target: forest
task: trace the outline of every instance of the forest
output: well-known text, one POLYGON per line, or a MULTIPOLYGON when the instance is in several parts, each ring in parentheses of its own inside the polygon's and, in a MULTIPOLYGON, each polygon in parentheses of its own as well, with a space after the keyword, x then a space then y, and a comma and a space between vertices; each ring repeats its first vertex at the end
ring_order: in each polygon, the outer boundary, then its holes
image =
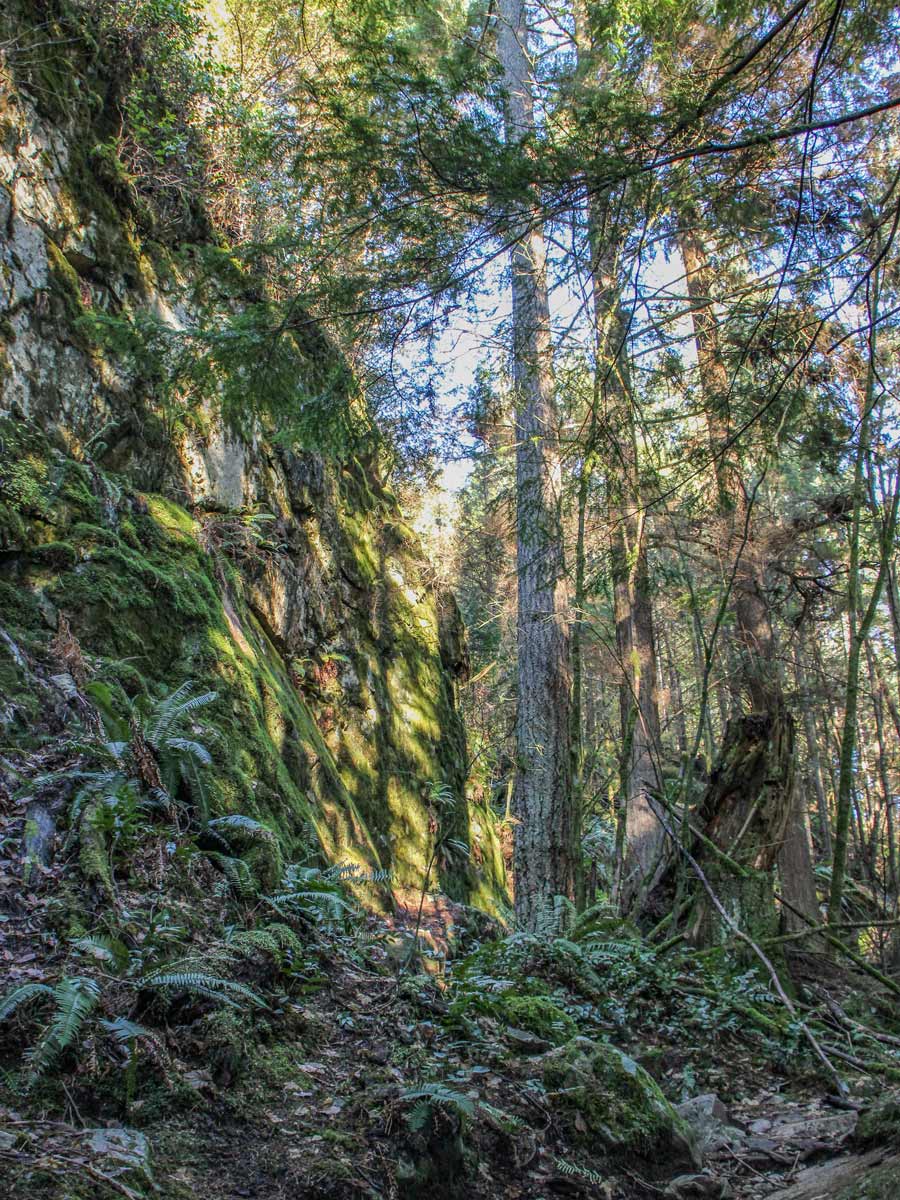
POLYGON ((879 0, 8 0, 0 12, 0 1194, 15 1200, 330 1200, 596 1197, 600 1200, 900 1200, 900 8, 879 0))

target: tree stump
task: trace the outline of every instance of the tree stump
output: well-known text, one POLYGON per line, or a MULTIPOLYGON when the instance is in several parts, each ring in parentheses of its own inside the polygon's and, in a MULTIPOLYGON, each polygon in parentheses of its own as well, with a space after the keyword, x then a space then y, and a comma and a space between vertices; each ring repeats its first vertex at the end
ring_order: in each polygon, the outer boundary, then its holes
MULTIPOLYGON (((785 711, 770 713, 753 712, 728 721, 720 755, 695 817, 691 853, 727 914, 743 932, 756 940, 777 933, 777 916, 774 899, 773 876, 775 862, 785 837, 792 804, 795 727, 792 715, 785 711)), ((696 899, 688 926, 688 939, 698 944, 713 945, 727 932, 720 914, 699 879, 695 882, 696 899)))

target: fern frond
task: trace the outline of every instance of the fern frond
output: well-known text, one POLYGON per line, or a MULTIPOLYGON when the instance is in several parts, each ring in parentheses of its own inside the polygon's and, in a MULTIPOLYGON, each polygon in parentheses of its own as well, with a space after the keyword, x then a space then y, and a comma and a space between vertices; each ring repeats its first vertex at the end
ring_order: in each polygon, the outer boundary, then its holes
POLYGON ((345 913, 351 913, 356 910, 334 891, 323 888, 319 890, 306 890, 280 894, 276 896, 262 898, 281 916, 302 916, 314 921, 329 920, 337 923, 345 913))
POLYGON ((556 1168, 565 1176, 581 1178, 594 1185, 600 1187, 607 1183, 606 1179, 598 1173, 577 1163, 556 1157, 554 1161, 556 1168))
POLYGON ((421 1132, 427 1125, 431 1117, 432 1109, 431 1105, 423 1100, 419 1100, 414 1106, 407 1116, 406 1120, 409 1128, 412 1132, 421 1132))
POLYGON ((193 680, 186 680, 172 692, 161 700, 156 702, 147 718, 142 722, 144 736, 149 743, 155 747, 164 736, 167 730, 171 728, 174 715, 182 701, 188 697, 193 686, 193 680))
POLYGON ((242 900, 248 901, 255 898, 257 893, 257 886, 249 866, 243 859, 213 851, 206 851, 207 857, 220 868, 233 894, 242 900))
POLYGON ((439 1104, 457 1108, 465 1117, 472 1117, 475 1112, 475 1104, 472 1098, 439 1082, 433 1082, 403 1092, 399 1098, 404 1101, 424 1100, 432 1104, 439 1104))
POLYGON ((155 1035, 145 1027, 124 1017, 117 1017, 111 1020, 102 1019, 100 1023, 118 1044, 126 1046, 133 1041, 143 1039, 156 1040, 155 1035))
POLYGON ((79 865, 86 879, 98 881, 109 897, 115 894, 108 860, 106 839, 98 818, 102 810, 103 798, 93 797, 85 810, 77 828, 80 842, 79 865))
POLYGON ((31 1076, 33 1080, 45 1072, 78 1038, 88 1017, 98 1002, 101 988, 95 980, 85 977, 64 977, 53 990, 53 997, 56 1007, 54 1015, 35 1046, 26 1053, 31 1066, 31 1076))
POLYGON ((101 934, 86 935, 73 941, 73 945, 78 949, 94 958, 112 965, 116 972, 122 971, 129 963, 129 952, 126 946, 118 939, 101 934))
POLYGON ((260 928, 236 931, 228 938, 227 945, 238 953, 244 955, 259 951, 267 953, 280 962, 288 952, 299 956, 303 951, 303 946, 296 934, 289 926, 281 923, 271 923, 260 928))
POLYGON ((104 802, 116 797, 121 790, 129 785, 129 781, 124 773, 116 768, 105 771, 80 773, 80 778, 84 780, 84 784, 75 795, 69 813, 69 822, 72 829, 76 828, 82 812, 87 804, 96 798, 104 802))
POLYGON ((52 991, 50 986, 39 983, 30 983, 21 986, 6 995, 0 1002, 0 1022, 11 1015, 23 1005, 40 995, 49 995, 52 991))
MULTIPOLYGON (((208 794, 203 779, 202 774, 198 768, 198 762, 194 756, 189 756, 180 766, 181 776, 188 785, 191 796, 195 799, 200 819, 202 825, 207 826, 209 819, 209 803, 208 794)), ((223 843, 227 850, 227 843, 220 839, 223 843)))
POLYGON ((198 972, 176 972, 174 973, 158 973, 146 976, 140 982, 141 986, 147 988, 195 993, 235 1008, 241 1008, 237 997, 241 997, 260 1008, 267 1008, 265 1001, 248 987, 236 981, 198 972))
POLYGON ((230 831, 238 834, 243 838, 251 841, 258 840, 268 841, 274 839, 275 835, 269 828, 258 821, 243 814, 230 814, 215 818, 207 823, 207 827, 227 838, 230 831))
POLYGON ((283 890, 289 890, 299 883, 309 883, 315 881, 321 881, 330 883, 339 878, 333 867, 323 870, 317 867, 308 867, 295 863, 290 863, 284 873, 282 884, 283 890))
POLYGON ((502 1130, 508 1133, 524 1128, 525 1122, 520 1118, 483 1100, 478 1103, 479 1112, 487 1117, 502 1130))
POLYGON ((463 859, 469 859, 471 852, 469 845, 459 839, 449 838, 444 844, 444 848, 463 859))
POLYGON ((354 905, 348 901, 337 876, 330 871, 291 864, 284 873, 280 892, 263 898, 280 916, 301 916, 310 920, 339 922, 348 914, 356 912, 354 905))
POLYGON ((161 973, 198 973, 203 974, 225 972, 235 960, 235 955, 225 942, 215 941, 203 947, 202 952, 189 953, 145 970, 143 974, 144 979, 152 978, 161 973))
POLYGON ((167 737, 162 744, 168 749, 178 750, 190 757, 195 759, 204 765, 212 764, 212 757, 207 748, 197 741, 181 737, 167 737))
POLYGON ((175 691, 158 703, 144 727, 144 737, 155 749, 159 749, 172 734, 178 725, 190 714, 216 700, 218 696, 218 692, 210 691, 193 696, 189 694, 194 682, 188 680, 179 686, 175 691))

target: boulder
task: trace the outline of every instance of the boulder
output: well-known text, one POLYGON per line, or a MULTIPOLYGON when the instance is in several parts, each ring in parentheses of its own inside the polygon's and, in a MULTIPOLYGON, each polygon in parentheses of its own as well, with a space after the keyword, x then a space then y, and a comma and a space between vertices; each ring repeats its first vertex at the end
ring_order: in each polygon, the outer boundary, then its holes
POLYGON ((884 1145, 896 1146, 900 1141, 900 1094, 888 1094, 883 1096, 860 1114, 854 1135, 854 1142, 861 1147, 884 1145))
POLYGON ((717 1176, 708 1174, 685 1174, 677 1177, 671 1181, 665 1191, 665 1196, 678 1200, 727 1200, 735 1194, 728 1181, 717 1176))
POLYGON ((742 1132, 729 1124, 729 1111, 716 1094, 706 1093, 689 1099, 676 1106, 677 1113, 692 1128, 698 1151, 703 1155, 712 1153, 725 1147, 736 1148, 742 1144, 743 1138, 742 1132))
POLYGON ((729 1114, 726 1107, 715 1093, 707 1093, 690 1098, 676 1106, 676 1111, 690 1124, 695 1127, 700 1126, 710 1121, 715 1121, 721 1124, 728 1124, 729 1114))
POLYGON ((561 1047, 548 1053, 543 1060, 543 1082, 574 1139, 594 1151, 601 1149, 612 1155, 650 1157, 655 1161, 697 1163, 697 1155, 694 1136, 689 1125, 676 1111, 647 1072, 616 1047, 576 1036, 561 1047))

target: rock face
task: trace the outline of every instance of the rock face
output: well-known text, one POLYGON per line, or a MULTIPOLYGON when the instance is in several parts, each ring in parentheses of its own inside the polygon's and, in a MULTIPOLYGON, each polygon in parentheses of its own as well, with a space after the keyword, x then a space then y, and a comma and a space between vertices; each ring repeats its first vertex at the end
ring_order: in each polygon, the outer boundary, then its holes
MULTIPOLYGON (((436 836, 449 832, 474 846, 470 863, 444 870, 439 882, 455 897, 492 909, 504 898, 503 863, 488 811, 470 811, 464 798, 465 743, 453 693, 468 664, 457 608, 429 585, 417 540, 379 479, 375 441, 343 360, 312 322, 277 351, 280 399, 300 411, 318 380, 339 380, 323 409, 353 432, 327 454, 286 429, 274 407, 250 402, 267 385, 258 341, 240 342, 251 315, 254 331, 265 316, 266 303, 214 239, 167 246, 155 240, 122 187, 106 180, 96 150, 103 134, 85 118, 101 104, 56 111, 31 84, 35 61, 24 74, 0 53, 0 548, 0 716, 6 744, 31 745, 43 734, 61 731, 89 688, 121 716, 139 695, 160 696, 188 679, 219 694, 205 713, 217 733, 208 785, 214 810, 246 813, 271 824, 287 853, 316 844, 327 859, 388 872, 398 885, 419 886, 436 836), (83 673, 69 702, 49 680, 70 670, 58 654, 63 627, 81 657, 83 673), (177 377, 172 356, 191 357, 191 372, 177 377), (450 789, 453 805, 434 799, 441 784, 450 789), (202 335, 225 331, 210 350, 202 335)), ((13 4, 0 19, 0 46, 10 46, 29 13, 13 4)))

